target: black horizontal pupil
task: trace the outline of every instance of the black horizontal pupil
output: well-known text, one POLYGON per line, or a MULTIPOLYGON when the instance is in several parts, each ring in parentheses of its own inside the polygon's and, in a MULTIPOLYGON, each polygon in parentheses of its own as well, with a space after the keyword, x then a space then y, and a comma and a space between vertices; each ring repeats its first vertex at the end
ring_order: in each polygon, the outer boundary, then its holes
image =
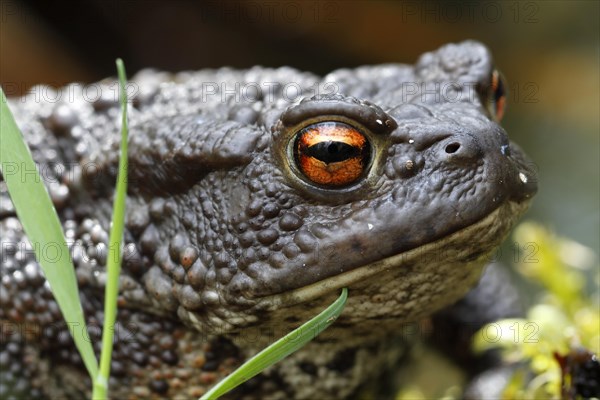
POLYGON ((498 80, 498 81, 496 89, 494 95, 494 100, 497 102, 503 97, 505 96, 506 92, 503 81, 500 77, 498 80))
POLYGON ((343 161, 360 155, 360 149, 342 142, 334 141, 323 141, 309 147, 306 152, 307 155, 317 159, 326 163, 331 163, 343 161))

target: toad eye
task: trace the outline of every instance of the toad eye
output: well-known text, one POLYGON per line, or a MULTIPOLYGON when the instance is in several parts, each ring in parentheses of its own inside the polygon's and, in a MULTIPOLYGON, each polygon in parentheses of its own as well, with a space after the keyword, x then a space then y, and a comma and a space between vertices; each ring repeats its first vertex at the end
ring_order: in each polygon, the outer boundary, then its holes
POLYGON ((320 186, 337 188, 350 185, 364 176, 369 166, 371 158, 371 146, 366 136, 355 128, 345 123, 334 121, 328 121, 311 124, 297 132, 294 143, 294 159, 297 168, 304 176, 306 180, 320 186))
POLYGON ((494 69, 492 73, 490 86, 488 94, 488 102, 487 106, 489 111, 493 117, 496 121, 500 122, 505 112, 506 106, 506 88, 502 74, 498 70, 494 69))

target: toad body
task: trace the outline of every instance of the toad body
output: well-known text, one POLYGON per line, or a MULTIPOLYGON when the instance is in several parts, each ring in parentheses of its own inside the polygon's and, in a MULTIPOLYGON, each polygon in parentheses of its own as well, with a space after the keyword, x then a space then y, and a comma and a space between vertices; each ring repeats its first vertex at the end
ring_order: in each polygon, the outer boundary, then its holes
MULTIPOLYGON (((350 288, 346 309, 331 328, 307 346, 239 389, 233 398, 346 398, 404 354, 401 327, 458 300, 477 282, 486 261, 528 205, 537 185, 531 164, 498 123, 504 109, 503 83, 485 46, 468 40, 422 55, 415 65, 392 64, 336 70, 323 78, 289 68, 236 70, 226 68, 174 74, 144 71, 133 77, 130 112, 129 173, 124 257, 110 391, 113 398, 197 398, 253 354, 321 311, 338 296, 342 287, 350 288)), ((81 290, 81 299, 94 344, 99 351, 108 233, 118 156, 120 110, 112 81, 95 85, 97 97, 91 99, 90 88, 71 84, 47 100, 39 93, 49 93, 47 87, 35 88, 30 95, 9 102, 60 214, 81 290)), ((0 388, 5 398, 88 398, 91 384, 12 205, 5 184, 1 182, 2 277, 0 319, 3 325, 0 388)), ((19 173, 4 165, 3 174, 19 173)))

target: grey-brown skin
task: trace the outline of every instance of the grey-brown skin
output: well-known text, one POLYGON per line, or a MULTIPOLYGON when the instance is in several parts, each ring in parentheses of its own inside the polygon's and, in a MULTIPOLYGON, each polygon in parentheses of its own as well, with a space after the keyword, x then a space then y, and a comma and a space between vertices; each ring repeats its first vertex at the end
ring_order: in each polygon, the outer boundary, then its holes
MULTIPOLYGON (((116 344, 110 390, 114 398, 196 398, 262 346, 315 315, 338 295, 340 287, 349 287, 349 300, 343 315, 322 337, 238 391, 235 397, 260 398, 344 398, 404 354, 408 337, 400 338, 403 324, 421 319, 462 297, 476 282, 487 259, 525 209, 536 190, 535 173, 529 161, 490 114, 488 93, 493 65, 487 48, 470 40, 424 54, 414 66, 394 64, 337 70, 322 78, 289 68, 236 70, 226 68, 174 74, 144 71, 132 78, 135 87, 130 112, 130 162, 126 244, 119 302, 120 339, 116 344), (358 182, 343 188, 324 188, 311 184, 298 172, 288 145, 299 129, 314 121, 343 121, 361 130, 371 142, 373 162, 358 182)), ((86 316, 93 326, 101 325, 107 241, 119 140, 119 109, 112 81, 101 82, 102 97, 94 101, 75 84, 64 89, 58 102, 38 100, 48 89, 39 87, 31 96, 9 102, 40 167, 70 242, 86 316)), ((2 242, 2 283, 0 317, 3 329, 0 363, 20 367, 6 370, 0 392, 48 397, 82 397, 90 387, 83 367, 68 337, 60 315, 18 221, 4 183, 0 181, 2 242)), ((4 168, 4 174, 20 172, 4 168)))

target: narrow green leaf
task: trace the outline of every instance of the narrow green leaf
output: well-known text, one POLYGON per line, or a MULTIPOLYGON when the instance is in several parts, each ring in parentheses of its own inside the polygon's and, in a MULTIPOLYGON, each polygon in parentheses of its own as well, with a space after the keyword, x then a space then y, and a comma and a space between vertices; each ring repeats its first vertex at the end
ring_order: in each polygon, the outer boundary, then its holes
POLYGON ((339 298, 326 309, 312 319, 266 348, 247 361, 231 374, 225 378, 199 399, 201 400, 213 400, 233 389, 299 349, 312 340, 333 323, 341 313, 345 305, 347 298, 347 288, 343 288, 339 298))
POLYGON ((92 379, 96 376, 98 367, 91 343, 89 339, 81 305, 75 272, 59 219, 27 146, 8 107, 4 93, 0 89, 0 170, 6 183, 20 221, 34 250, 37 260, 40 264, 71 333, 89 374, 92 379))
POLYGON ((109 252, 107 262, 107 284, 105 289, 104 320, 102 340, 102 348, 100 364, 100 371, 94 382, 93 399, 106 399, 107 395, 114 335, 114 329, 117 311, 117 302, 122 255, 122 243, 124 227, 125 205, 127 186, 127 169, 128 165, 127 154, 127 139, 128 135, 126 77, 124 65, 121 59, 116 60, 120 86, 120 98, 122 115, 121 138, 119 169, 113 209, 112 223, 109 238, 109 252))

